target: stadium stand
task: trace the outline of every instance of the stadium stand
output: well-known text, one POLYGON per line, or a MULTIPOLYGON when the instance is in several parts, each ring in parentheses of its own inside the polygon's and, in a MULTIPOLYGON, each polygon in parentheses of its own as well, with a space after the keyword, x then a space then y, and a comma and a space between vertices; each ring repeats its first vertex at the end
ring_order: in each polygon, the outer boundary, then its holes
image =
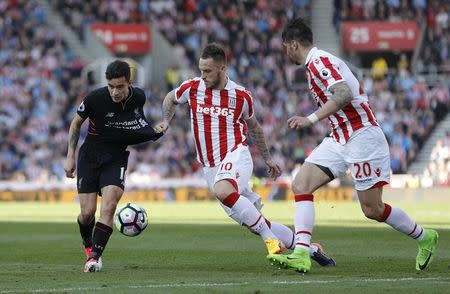
MULTIPOLYGON (((159 29, 171 44, 184 52, 188 66, 196 72, 199 49, 208 41, 217 41, 228 45, 229 77, 248 87, 255 97, 257 115, 263 127, 275 158, 288 175, 329 132, 326 122, 317 125, 312 129, 296 133, 287 131, 285 121, 295 113, 309 114, 315 107, 302 85, 292 83, 294 72, 285 55, 279 39, 280 31, 285 20, 298 16, 310 17, 310 0, 276 1, 104 1, 93 2, 77 0, 51 0, 52 5, 62 12, 62 16, 83 41, 84 27, 95 21, 119 23, 150 22, 159 29)), ((0 84, 1 98, 0 130, 5 140, 0 143, 0 180, 35 180, 64 179, 62 167, 66 151, 65 145, 69 122, 78 104, 89 89, 89 85, 78 77, 83 63, 73 55, 59 35, 45 23, 45 13, 36 1, 18 2, 14 5, 0 7, 4 25, 0 26, 0 84), (13 26, 19 20, 27 25, 13 26)), ((405 173, 435 125, 449 111, 449 83, 428 84, 422 77, 412 73, 411 68, 406 67, 401 73, 391 69, 382 79, 375 79, 369 73, 363 76, 363 85, 391 146, 393 173, 405 173)), ((170 130, 163 139, 152 145, 143 144, 132 149, 129 166, 129 179, 145 180, 170 177, 183 177, 195 174, 199 169, 187 123, 189 114, 185 111, 179 111, 170 130)), ((436 63, 448 68, 449 58, 444 45, 448 38, 448 25, 444 31, 442 11, 448 15, 450 6, 441 0, 424 7, 419 0, 415 6, 406 1, 335 1, 336 5, 351 5, 337 19, 345 19, 350 15, 363 19, 379 17, 383 20, 395 21, 413 16, 423 22, 431 6, 439 8, 439 20, 431 32, 438 34, 440 58, 436 63), (381 13, 381 8, 367 8, 372 3, 385 6, 386 13, 381 13), (362 8, 354 4, 365 3, 362 8)), ((148 99, 146 112, 155 123, 160 119, 160 105, 168 86, 152 84, 146 91, 148 99)), ((255 156, 255 174, 261 177, 265 175, 265 166, 259 157, 255 156)), ((178 81, 176 66, 167 77, 172 85, 178 81)), ((424 48, 422 63, 428 65, 427 53, 424 48)))

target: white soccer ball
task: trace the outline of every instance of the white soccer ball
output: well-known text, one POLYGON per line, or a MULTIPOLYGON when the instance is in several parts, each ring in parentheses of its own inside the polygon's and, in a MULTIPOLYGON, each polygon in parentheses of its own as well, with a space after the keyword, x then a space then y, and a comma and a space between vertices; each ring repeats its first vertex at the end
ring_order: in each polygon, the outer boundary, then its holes
POLYGON ((138 235, 147 227, 148 223, 148 219, 147 214, 144 208, 134 203, 127 203, 126 205, 117 210, 114 220, 114 224, 119 231, 126 236, 134 237, 138 235))

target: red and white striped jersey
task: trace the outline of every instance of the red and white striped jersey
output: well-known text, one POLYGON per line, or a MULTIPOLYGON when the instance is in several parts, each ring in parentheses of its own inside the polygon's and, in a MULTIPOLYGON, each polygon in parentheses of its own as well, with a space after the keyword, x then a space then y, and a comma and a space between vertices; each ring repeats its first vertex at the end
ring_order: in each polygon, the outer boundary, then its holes
POLYGON ((227 153, 239 144, 246 143, 247 131, 247 127, 246 120, 253 116, 253 98, 248 90, 229 79, 224 89, 220 90, 214 90, 210 88, 206 88, 204 82, 201 78, 198 77, 193 79, 185 81, 175 90, 175 95, 178 103, 189 103, 190 109, 191 126, 197 151, 197 158, 203 166, 213 167, 218 165, 224 158, 227 153))
POLYGON ((330 99, 332 95, 328 88, 339 82, 345 81, 348 85, 353 93, 353 100, 334 114, 329 116, 328 118, 332 131, 331 135, 335 140, 341 144, 345 144, 349 139, 353 132, 364 127, 372 125, 379 126, 368 102, 368 98, 360 84, 347 65, 340 59, 329 53, 315 47, 310 50, 307 56, 305 64, 308 83, 311 93, 320 108, 330 99))

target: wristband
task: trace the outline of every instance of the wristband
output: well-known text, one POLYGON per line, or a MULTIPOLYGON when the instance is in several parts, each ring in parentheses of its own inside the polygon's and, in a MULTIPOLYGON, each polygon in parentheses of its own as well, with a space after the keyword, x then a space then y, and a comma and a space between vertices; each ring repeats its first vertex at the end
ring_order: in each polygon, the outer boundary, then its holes
POLYGON ((319 121, 319 120, 318 116, 314 113, 311 114, 306 118, 313 124, 319 121))

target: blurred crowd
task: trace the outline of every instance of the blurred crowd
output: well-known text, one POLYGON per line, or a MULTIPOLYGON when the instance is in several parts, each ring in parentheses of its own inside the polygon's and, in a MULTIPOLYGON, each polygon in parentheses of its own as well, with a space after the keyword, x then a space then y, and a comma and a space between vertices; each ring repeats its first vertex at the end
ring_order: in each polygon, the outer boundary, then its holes
POLYGON ((339 28, 341 21, 384 21, 391 22, 414 21, 418 23, 420 27, 425 26, 425 31, 423 44, 417 64, 414 64, 416 71, 427 73, 450 73, 450 60, 449 56, 450 44, 450 1, 446 0, 341 0, 334 0, 334 15, 333 20, 336 28, 339 28))
POLYGON ((58 33, 46 23, 46 12, 36 1, 0 1, 0 8, 0 172, 0 180, 32 180, 39 179, 48 180, 52 174, 60 178, 63 172, 63 155, 66 151, 68 116, 68 110, 72 108, 74 101, 78 99, 79 91, 83 86, 79 76, 83 64, 71 51, 58 33))
MULTIPOLYGON (((180 83, 178 70, 186 66, 196 72, 200 50, 207 42, 216 41, 225 44, 229 62, 228 73, 230 78, 247 87, 255 98, 255 112, 264 130, 273 156, 288 175, 330 131, 327 122, 318 123, 313 128, 296 132, 288 131, 285 125, 286 119, 295 114, 309 114, 316 108, 303 85, 292 83, 296 67, 291 65, 283 51, 279 33, 285 21, 300 16, 310 19, 310 0, 245 1, 217 0, 152 1, 144 0, 105 1, 51 0, 52 4, 60 11, 69 25, 83 38, 83 31, 88 24, 98 20, 118 23, 149 22, 156 26, 176 49, 179 57, 167 73, 167 85, 151 85, 146 89, 147 98, 146 113, 154 123, 160 120, 162 99, 170 88, 180 83)), ((64 178, 63 163, 65 158, 68 127, 78 105, 90 88, 78 75, 84 64, 71 53, 61 38, 46 22, 45 10, 35 1, 8 1, 16 4, 7 6, 8 0, 0 3, 0 102, 0 130, 3 139, 0 144, 0 180, 60 180, 64 178)), ((362 78, 364 89, 390 143, 392 158, 391 163, 394 173, 404 173, 435 125, 449 111, 449 84, 443 82, 429 86, 421 76, 412 75, 407 69, 404 74, 388 73, 379 79, 367 74, 362 78)), ((188 121, 187 107, 179 107, 171 127, 164 137, 156 143, 144 144, 131 148, 128 175, 132 180, 143 181, 171 177, 183 177, 197 173, 199 169, 188 121)), ((265 165, 253 146, 256 176, 266 176, 265 165)), ((346 3, 379 1, 341 1, 346 3)), ((389 3, 405 1, 383 1, 389 3)))
POLYGON ((425 20, 429 8, 446 1, 424 0, 334 0, 334 20, 337 24, 342 21, 380 21, 397 22, 413 20, 414 21, 421 22, 425 20))

